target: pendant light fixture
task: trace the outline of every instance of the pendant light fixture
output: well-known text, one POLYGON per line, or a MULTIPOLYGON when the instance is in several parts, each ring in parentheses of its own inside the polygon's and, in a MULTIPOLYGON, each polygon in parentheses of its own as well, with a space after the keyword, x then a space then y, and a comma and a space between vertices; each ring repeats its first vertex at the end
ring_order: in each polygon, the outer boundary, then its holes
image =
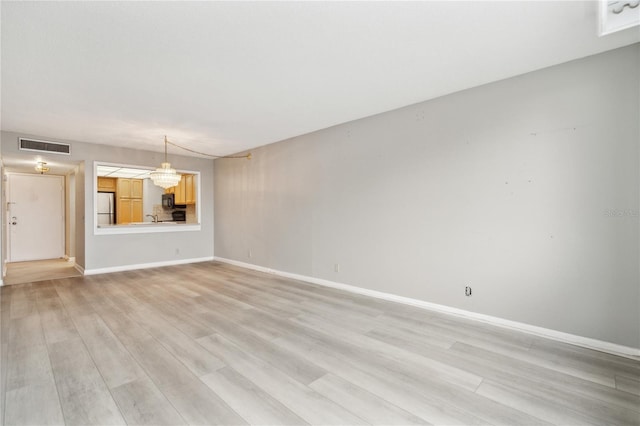
POLYGON ((181 179, 181 175, 176 173, 176 170, 172 168, 170 164, 167 160, 167 146, 168 142, 165 134, 164 144, 165 142, 165 161, 160 165, 162 166, 149 174, 154 184, 161 187, 165 189, 178 185, 181 179))

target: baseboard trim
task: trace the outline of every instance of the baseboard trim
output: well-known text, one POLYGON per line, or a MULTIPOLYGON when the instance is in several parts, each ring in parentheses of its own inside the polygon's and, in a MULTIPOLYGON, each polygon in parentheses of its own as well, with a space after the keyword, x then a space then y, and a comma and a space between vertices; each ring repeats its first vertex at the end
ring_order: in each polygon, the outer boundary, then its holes
POLYGON ((210 261, 214 260, 213 256, 209 257, 195 258, 185 259, 181 259, 168 261, 156 262, 141 264, 124 265, 104 268, 88 269, 83 271, 83 275, 92 275, 135 270, 177 265, 210 261))
POLYGON ((85 269, 80 265, 76 263, 74 263, 74 267, 81 275, 85 275, 85 269))
POLYGON ((533 335, 616 355, 634 359, 640 358, 640 348, 629 347, 595 339, 519 322, 474 312, 406 297, 326 280, 277 270, 234 260, 214 256, 214 260, 245 268, 289 278, 300 281, 338 289, 354 293, 413 306, 429 310, 474 320, 508 329, 520 331, 533 335))

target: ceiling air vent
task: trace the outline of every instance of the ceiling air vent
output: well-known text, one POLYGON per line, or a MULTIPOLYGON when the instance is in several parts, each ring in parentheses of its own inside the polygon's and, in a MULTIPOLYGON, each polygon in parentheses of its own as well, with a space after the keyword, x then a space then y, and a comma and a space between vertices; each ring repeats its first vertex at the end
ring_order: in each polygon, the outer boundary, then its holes
POLYGON ((620 31, 640 25, 640 0, 600 0, 600 36, 604 36, 615 32, 620 31))
POLYGON ((35 140, 31 139, 19 138, 19 149, 21 150, 43 152, 70 155, 70 144, 55 142, 35 140))

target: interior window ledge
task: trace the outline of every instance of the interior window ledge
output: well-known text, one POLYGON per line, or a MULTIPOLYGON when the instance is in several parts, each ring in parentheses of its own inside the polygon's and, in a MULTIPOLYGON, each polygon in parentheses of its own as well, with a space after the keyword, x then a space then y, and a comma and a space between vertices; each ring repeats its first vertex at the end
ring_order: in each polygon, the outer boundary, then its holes
POLYGON ((94 230, 94 235, 133 234, 150 233, 173 232, 201 231, 201 224, 167 224, 165 225, 110 225, 103 227, 96 227, 94 230))

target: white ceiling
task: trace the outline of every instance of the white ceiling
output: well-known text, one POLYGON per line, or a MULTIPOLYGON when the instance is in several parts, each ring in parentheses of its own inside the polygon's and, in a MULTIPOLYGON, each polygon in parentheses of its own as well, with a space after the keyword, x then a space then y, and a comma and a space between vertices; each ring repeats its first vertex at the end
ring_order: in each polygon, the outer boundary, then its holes
POLYGON ((101 177, 124 178, 130 178, 145 179, 150 178, 150 173, 154 170, 150 169, 145 169, 125 167, 114 166, 96 165, 96 175, 101 177))
POLYGON ((597 2, 133 2, 1 2, 1 99, 2 129, 46 137, 125 146, 161 151, 165 133, 174 142, 208 153, 229 154, 476 86, 640 41, 640 30, 636 27, 601 38, 597 36, 597 2))

